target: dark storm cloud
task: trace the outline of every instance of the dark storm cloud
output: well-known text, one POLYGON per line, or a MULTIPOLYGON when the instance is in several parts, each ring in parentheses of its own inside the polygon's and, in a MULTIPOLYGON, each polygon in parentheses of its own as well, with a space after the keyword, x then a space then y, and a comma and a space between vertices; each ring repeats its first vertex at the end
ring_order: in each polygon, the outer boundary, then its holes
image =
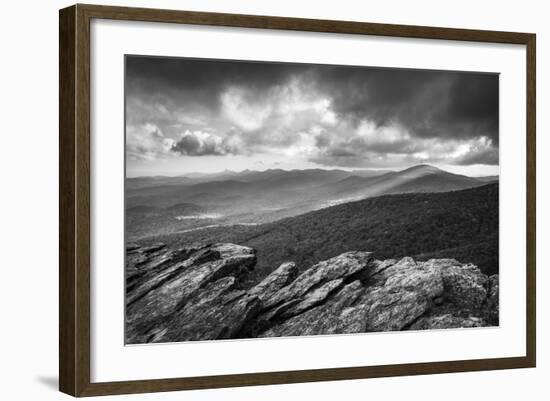
POLYGON ((423 137, 471 138, 479 136, 486 136, 498 144, 498 110, 499 106, 498 75, 473 73, 418 70, 384 69, 367 69, 355 67, 327 67, 316 72, 316 80, 324 92, 331 94, 335 110, 341 115, 352 118, 357 121, 367 118, 381 126, 397 122, 408 128, 414 136, 423 137))
POLYGON ((154 124, 164 135, 163 141, 173 140, 170 153, 195 156, 208 155, 245 154, 286 150, 291 153, 304 152, 308 160, 327 165, 370 165, 392 160, 414 161, 421 157, 428 161, 445 160, 451 164, 498 164, 498 126, 499 90, 497 74, 395 69, 280 63, 268 63, 129 56, 126 60, 127 122, 137 133, 140 126, 154 124))
MULTIPOLYGON (((265 98, 265 93, 271 89, 287 82, 293 76, 300 75, 310 68, 306 65, 233 61, 220 61, 205 59, 192 59, 180 58, 128 56, 126 60, 126 88, 127 110, 126 117, 127 123, 138 125, 154 122, 167 136, 174 136, 186 129, 196 129, 212 123, 220 117, 222 103, 222 95, 228 88, 237 87, 246 89, 246 102, 253 104, 260 98, 265 98)), ((227 129, 224 125, 210 128, 227 129)))
POLYGON ((217 109, 219 105, 219 94, 227 87, 233 85, 243 86, 259 93, 286 81, 291 74, 298 74, 308 69, 308 65, 251 62, 237 61, 220 61, 204 59, 197 59, 129 56, 126 60, 127 95, 149 96, 166 95, 185 101, 191 100, 196 104, 211 109, 217 109))

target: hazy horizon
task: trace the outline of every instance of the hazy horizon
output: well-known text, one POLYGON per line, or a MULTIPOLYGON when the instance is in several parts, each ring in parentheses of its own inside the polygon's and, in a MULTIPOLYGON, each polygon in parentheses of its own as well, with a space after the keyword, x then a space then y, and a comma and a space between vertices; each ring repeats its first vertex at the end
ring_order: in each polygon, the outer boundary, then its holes
POLYGON ((491 166, 487 171, 484 167, 480 174, 475 172, 475 165, 473 170, 471 166, 465 167, 454 167, 446 168, 426 163, 421 163, 419 164, 411 165, 406 167, 392 168, 356 168, 334 167, 325 167, 319 166, 308 168, 286 168, 276 167, 253 169, 247 168, 240 170, 235 170, 226 168, 224 169, 208 171, 189 171, 178 173, 176 172, 172 174, 157 174, 153 173, 147 174, 129 175, 127 174, 126 178, 157 177, 176 177, 198 175, 214 175, 229 172, 238 174, 249 171, 250 172, 263 172, 273 170, 288 171, 311 170, 340 171, 346 171, 350 172, 355 171, 371 171, 375 172, 380 171, 402 171, 416 166, 423 165, 432 166, 451 173, 463 175, 471 177, 476 177, 499 176, 499 166, 495 166, 494 170, 491 166), (467 170, 472 170, 469 174, 467 170))

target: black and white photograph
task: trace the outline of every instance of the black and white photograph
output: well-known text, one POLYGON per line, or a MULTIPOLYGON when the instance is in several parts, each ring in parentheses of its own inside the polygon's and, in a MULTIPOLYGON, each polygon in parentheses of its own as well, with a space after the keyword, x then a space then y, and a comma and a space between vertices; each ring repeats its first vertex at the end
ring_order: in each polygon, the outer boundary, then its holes
POLYGON ((470 329, 499 326, 499 74, 491 72, 451 71, 376 67, 125 55, 125 344, 131 344, 348 334, 413 330, 470 329))

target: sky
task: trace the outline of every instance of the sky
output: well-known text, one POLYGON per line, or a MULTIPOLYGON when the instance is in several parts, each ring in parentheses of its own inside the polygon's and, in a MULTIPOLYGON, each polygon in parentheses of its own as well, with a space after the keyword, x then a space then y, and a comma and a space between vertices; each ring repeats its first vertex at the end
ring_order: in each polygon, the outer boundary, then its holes
POLYGON ((251 170, 320 168, 329 169, 400 169, 423 163, 431 164, 454 172, 470 175, 498 175, 499 135, 499 93, 498 74, 323 65, 137 56, 126 56, 126 160, 128 176, 163 175, 178 175, 193 172, 206 172, 251 170))

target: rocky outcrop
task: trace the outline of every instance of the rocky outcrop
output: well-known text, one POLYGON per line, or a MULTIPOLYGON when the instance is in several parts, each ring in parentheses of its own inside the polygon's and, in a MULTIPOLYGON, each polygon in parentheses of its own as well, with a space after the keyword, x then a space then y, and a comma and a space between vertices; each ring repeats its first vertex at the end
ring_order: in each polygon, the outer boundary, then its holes
POLYGON ((298 267, 292 262, 284 263, 257 284, 249 288, 245 286, 247 276, 256 264, 256 253, 254 249, 233 244, 212 244, 204 246, 172 249, 164 244, 145 245, 131 244, 127 245, 126 343, 165 342, 255 337, 292 336, 383 331, 439 329, 465 327, 480 327, 498 324, 498 275, 487 277, 474 265, 460 263, 452 259, 437 259, 421 262, 408 257, 398 260, 376 260, 371 252, 351 251, 318 263, 299 274, 298 267))
POLYGON ((237 289, 237 281, 235 277, 225 277, 211 283, 196 293, 194 297, 182 308, 174 313, 167 323, 165 328, 161 326, 159 333, 155 335, 154 341, 167 342, 193 340, 204 340, 233 338, 237 336, 245 324, 257 315, 261 307, 261 302, 259 298, 248 294, 244 291, 237 289))
MULTIPOLYGON (((215 244, 196 249, 184 249, 171 253, 162 254, 146 252, 148 260, 141 264, 141 270, 151 268, 157 272, 151 275, 143 273, 150 278, 139 280, 127 294, 126 315, 127 341, 131 343, 147 341, 152 330, 164 325, 170 320, 181 313, 181 309, 188 303, 193 305, 192 301, 204 294, 202 290, 206 285, 231 276, 237 281, 245 275, 256 263, 255 251, 251 248, 230 244, 215 244), (186 255, 182 260, 172 264, 166 262, 180 259, 176 256, 186 255)), ((215 297, 216 302, 222 302, 223 298, 215 297)), ((231 287, 235 286, 234 282, 231 287)))

